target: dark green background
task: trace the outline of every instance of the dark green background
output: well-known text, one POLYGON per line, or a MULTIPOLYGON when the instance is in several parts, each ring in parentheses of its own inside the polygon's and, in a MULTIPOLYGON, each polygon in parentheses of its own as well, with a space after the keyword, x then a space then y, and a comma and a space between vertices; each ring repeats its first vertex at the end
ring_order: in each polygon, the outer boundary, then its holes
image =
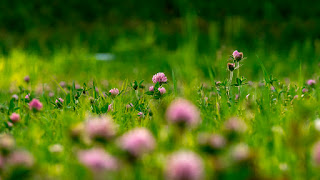
POLYGON ((31 0, 26 1, 16 0, 1 0, 0 5, 0 51, 6 55, 13 48, 22 48, 29 51, 44 54, 52 53, 57 48, 69 48, 75 45, 84 46, 92 51, 106 52, 112 49, 112 45, 121 37, 129 39, 138 39, 151 29, 155 39, 155 43, 165 49, 174 50, 194 33, 197 38, 199 52, 205 53, 212 51, 208 36, 210 32, 210 26, 213 22, 218 32, 218 38, 214 46, 231 45, 252 48, 256 46, 284 50, 289 50, 294 43, 300 43, 309 40, 312 44, 315 39, 320 38, 320 1, 309 1, 269 0, 227 1, 223 0, 207 1, 187 1, 177 0, 173 1, 165 0, 152 1, 146 0, 128 0, 122 1, 118 0, 96 1, 70 0, 55 0, 51 1, 31 0))

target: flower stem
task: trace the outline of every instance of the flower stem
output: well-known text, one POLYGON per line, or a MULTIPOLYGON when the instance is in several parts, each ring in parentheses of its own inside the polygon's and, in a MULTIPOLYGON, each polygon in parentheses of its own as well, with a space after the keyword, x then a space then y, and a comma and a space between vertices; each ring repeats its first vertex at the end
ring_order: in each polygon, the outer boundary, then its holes
MULTIPOLYGON (((237 70, 238 68, 237 73, 237 78, 241 79, 240 78, 240 64, 238 60, 236 67, 237 65, 237 70)), ((241 85, 239 85, 238 88, 238 96, 240 100, 240 89, 241 85)))

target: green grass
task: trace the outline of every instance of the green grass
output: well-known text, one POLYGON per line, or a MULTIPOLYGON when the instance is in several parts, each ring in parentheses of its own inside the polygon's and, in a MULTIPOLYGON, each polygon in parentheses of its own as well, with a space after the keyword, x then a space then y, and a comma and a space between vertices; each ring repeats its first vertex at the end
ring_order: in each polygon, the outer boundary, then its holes
MULTIPOLYGON (((121 39, 115 44, 112 50, 116 57, 115 61, 95 61, 93 52, 78 46, 70 50, 59 49, 51 56, 42 56, 14 48, 9 55, 0 57, 1 92, 0 97, 1 106, 0 121, 0 129, 2 133, 12 134, 16 141, 17 148, 26 149, 32 153, 36 163, 32 170, 32 178, 48 179, 92 179, 95 175, 78 162, 76 154, 81 149, 86 149, 97 145, 83 142, 79 143, 72 140, 70 136, 70 129, 87 119, 89 115, 104 114, 108 105, 113 102, 114 111, 107 112, 118 126, 118 136, 135 127, 147 127, 156 139, 157 145, 156 150, 134 163, 127 162, 114 143, 99 145, 123 161, 122 168, 117 172, 106 175, 113 179, 164 179, 165 158, 173 152, 182 149, 188 149, 200 154, 205 165, 206 179, 245 179, 249 177, 277 179, 319 179, 318 169, 314 166, 310 153, 313 145, 318 139, 320 133, 314 129, 313 121, 318 118, 320 103, 319 85, 309 89, 308 93, 302 95, 301 91, 307 79, 318 79, 317 51, 307 44, 309 43, 293 45, 290 52, 284 52, 258 47, 254 49, 228 46, 205 53, 199 53, 195 40, 191 35, 188 42, 181 44, 177 50, 171 51, 156 45, 149 33, 146 38, 140 41, 121 39), (228 166, 220 171, 216 169, 217 165, 212 155, 205 153, 198 144, 197 138, 200 133, 220 133, 226 136, 223 123, 231 117, 238 117, 244 120, 247 126, 247 131, 236 139, 219 155, 228 166), (182 97, 194 103, 201 112, 202 123, 178 136, 175 128, 167 123, 165 115, 166 109, 173 99, 182 97), (241 89, 241 97, 239 102, 235 101, 236 87, 231 87, 230 101, 222 90, 218 91, 215 82, 227 80, 229 73, 226 68, 227 61, 234 48, 242 51, 247 59, 243 60, 240 75, 246 77, 248 81, 253 81, 253 85, 244 85, 241 89), (151 77, 158 72, 163 72, 168 76, 167 94, 158 100, 144 94, 152 83, 151 77), (232 145, 241 142, 248 144, 253 155, 248 164, 233 163, 229 155, 232 145), (9 107, 12 94, 19 94, 21 100, 14 102, 15 112, 19 113, 22 120, 11 128, 5 126, 13 109, 9 107), (28 92, 43 103, 44 107, 40 113, 34 113, 30 111, 24 97, 28 92), (80 96, 78 104, 74 100, 75 91, 73 83, 83 86, 84 82, 89 89, 87 94, 80 96), (117 88, 124 92, 113 100, 102 96, 102 92, 107 92, 112 88, 117 88), (130 85, 135 80, 144 80, 145 89, 134 91, 130 85), (270 81, 270 74, 279 80, 274 82, 275 91, 271 91, 268 83, 264 86, 258 86, 259 82, 270 81), (60 153, 51 153, 48 148, 54 144, 61 144, 65 150, 60 153), (58 96, 66 100, 61 109, 52 104, 58 96), (59 87, 60 80, 69 83, 69 88, 59 87), (22 80, 25 75, 29 75, 31 79, 29 85, 22 80), (126 105, 133 102, 134 108, 126 111, 126 105), (141 119, 137 115, 141 110, 146 116, 141 119), (49 92, 54 92, 54 97, 48 97, 49 92), (92 91, 96 86, 100 92, 92 91), (286 78, 290 78, 290 83, 286 83, 286 78), (91 98, 96 99, 92 105, 91 98), (296 95, 300 96, 296 99, 292 99, 296 95), (249 99, 244 97, 249 94, 249 99)), ((1 175, 8 179, 8 170, 4 170, 1 175)))

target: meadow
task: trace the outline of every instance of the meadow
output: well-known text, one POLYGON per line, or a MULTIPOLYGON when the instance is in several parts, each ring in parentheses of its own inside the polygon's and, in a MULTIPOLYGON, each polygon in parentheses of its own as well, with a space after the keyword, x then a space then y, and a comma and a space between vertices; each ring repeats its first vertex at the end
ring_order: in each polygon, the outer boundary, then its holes
MULTIPOLYGON (((0 179, 171 179, 175 180, 226 179, 319 179, 320 155, 319 78, 320 40, 310 37, 292 38, 298 33, 289 21, 279 30, 282 34, 277 39, 278 31, 266 28, 267 36, 255 34, 265 22, 253 24, 238 16, 224 18, 224 28, 219 22, 207 21, 187 12, 185 17, 166 22, 156 22, 138 19, 129 20, 126 24, 106 28, 103 24, 83 25, 90 27, 89 33, 76 31, 73 40, 67 39, 73 33, 69 26, 53 31, 44 31, 32 29, 24 34, 24 39, 14 45, 11 41, 15 41, 21 37, 10 34, 0 44, 0 133, 0 179), (36 36, 41 31, 43 36, 36 36)), ((300 26, 303 32, 305 26, 300 26)), ((306 26, 311 22, 305 21, 306 26)))

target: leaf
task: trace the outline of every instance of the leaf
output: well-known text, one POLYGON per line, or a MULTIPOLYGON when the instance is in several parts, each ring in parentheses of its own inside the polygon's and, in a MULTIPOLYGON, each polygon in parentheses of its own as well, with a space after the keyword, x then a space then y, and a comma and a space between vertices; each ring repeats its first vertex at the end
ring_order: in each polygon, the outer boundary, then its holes
POLYGON ((107 113, 109 105, 107 102, 101 109, 101 113, 107 113))
POLYGON ((10 101, 9 108, 9 112, 13 112, 15 106, 14 101, 14 99, 11 99, 10 101))
POLYGON ((157 82, 154 87, 154 90, 158 90, 158 89, 160 86, 159 82, 157 82))
POLYGON ((265 82, 268 83, 269 83, 269 75, 265 67, 260 59, 258 55, 256 55, 258 59, 259 62, 264 74, 265 82))
POLYGON ((143 80, 142 79, 139 83, 139 86, 145 81, 143 80))
POLYGON ((147 95, 153 95, 155 93, 152 91, 148 91, 144 93, 147 95))
POLYGON ((211 84, 215 84, 214 77, 215 75, 213 70, 212 67, 208 67, 208 70, 211 82, 213 83, 211 84))

